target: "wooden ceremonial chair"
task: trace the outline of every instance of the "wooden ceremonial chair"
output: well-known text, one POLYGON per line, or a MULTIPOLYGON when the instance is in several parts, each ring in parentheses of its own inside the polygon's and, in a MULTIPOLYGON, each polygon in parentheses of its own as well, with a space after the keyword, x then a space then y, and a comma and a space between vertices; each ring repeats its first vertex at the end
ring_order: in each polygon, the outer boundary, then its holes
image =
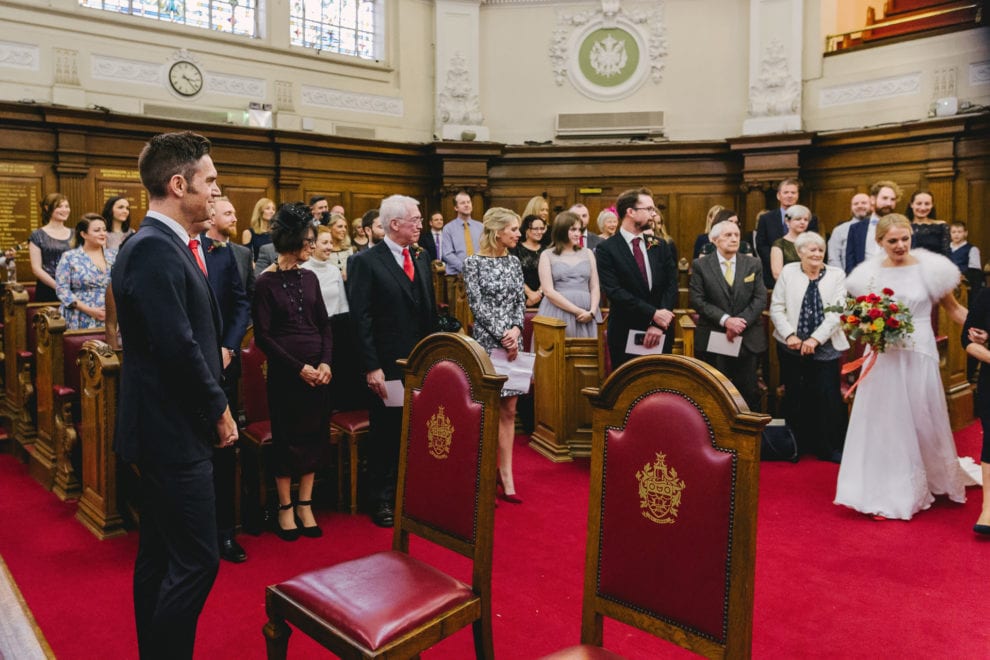
POLYGON ((335 411, 330 418, 331 433, 339 436, 343 440, 338 440, 338 508, 344 510, 344 489, 345 451, 347 456, 349 496, 348 505, 351 515, 356 514, 358 502, 358 485, 359 459, 358 448, 361 441, 367 436, 369 428, 369 411, 365 410, 335 411))
POLYGON ((405 402, 392 550, 305 573, 266 590, 266 609, 269 619, 263 629, 269 658, 286 658, 291 624, 343 658, 411 658, 468 624, 473 624, 476 657, 493 658, 491 627, 491 578, 499 398, 504 377, 496 374, 486 353, 475 341, 454 333, 436 333, 419 342, 407 360, 399 360, 405 371, 405 402), (466 584, 409 555, 409 535, 415 535, 470 558, 473 563, 471 584, 466 584))
POLYGON ((721 373, 699 360, 675 355, 640 357, 620 366, 600 388, 584 388, 594 409, 588 529, 580 646, 549 655, 553 660, 621 657, 603 649, 603 617, 607 616, 673 642, 698 654, 713 658, 749 658, 751 651, 760 433, 771 417, 750 412, 738 391, 721 373))

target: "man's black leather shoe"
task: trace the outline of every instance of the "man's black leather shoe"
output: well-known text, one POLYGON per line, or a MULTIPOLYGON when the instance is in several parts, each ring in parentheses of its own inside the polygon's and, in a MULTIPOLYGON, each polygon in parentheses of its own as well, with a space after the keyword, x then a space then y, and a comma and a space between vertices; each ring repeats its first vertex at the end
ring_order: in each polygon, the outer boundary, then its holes
POLYGON ((231 535, 220 539, 219 549, 221 558, 234 563, 241 563, 245 561, 247 557, 245 551, 236 541, 231 535))
POLYGON ((378 507, 372 517, 372 521, 379 527, 389 528, 394 526, 394 513, 392 507, 386 503, 378 504, 378 507))

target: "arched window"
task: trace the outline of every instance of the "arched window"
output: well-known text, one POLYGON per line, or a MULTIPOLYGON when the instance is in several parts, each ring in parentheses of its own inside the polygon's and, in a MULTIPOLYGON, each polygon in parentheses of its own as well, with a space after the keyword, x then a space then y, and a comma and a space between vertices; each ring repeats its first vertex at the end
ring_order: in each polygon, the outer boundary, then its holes
POLYGON ((177 24, 213 30, 250 37, 258 36, 258 0, 79 0, 80 6, 147 18, 177 24))
POLYGON ((290 21, 290 39, 292 45, 299 46, 372 60, 382 60, 382 17, 384 0, 291 0, 290 21))

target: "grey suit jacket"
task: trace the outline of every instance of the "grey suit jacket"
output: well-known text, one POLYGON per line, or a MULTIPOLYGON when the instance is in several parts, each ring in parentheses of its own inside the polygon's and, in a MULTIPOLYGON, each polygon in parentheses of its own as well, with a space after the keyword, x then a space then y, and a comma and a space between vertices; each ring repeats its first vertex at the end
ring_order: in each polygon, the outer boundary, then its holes
POLYGON ((689 285, 690 306, 699 314, 696 332, 696 347, 702 351, 706 351, 711 331, 724 331, 720 323, 722 316, 739 317, 745 320, 747 328, 742 335, 743 346, 751 352, 758 353, 766 351, 768 343, 762 315, 768 304, 767 291, 763 280, 761 259, 737 253, 733 285, 729 285, 725 278, 716 252, 694 260, 689 285))
POLYGON ((270 265, 276 261, 277 255, 273 244, 269 243, 261 247, 254 268, 254 274, 256 278, 270 265))
POLYGON ((250 247, 232 242, 227 243, 233 248, 233 252, 241 279, 249 300, 253 297, 255 276, 253 268, 253 252, 250 247))

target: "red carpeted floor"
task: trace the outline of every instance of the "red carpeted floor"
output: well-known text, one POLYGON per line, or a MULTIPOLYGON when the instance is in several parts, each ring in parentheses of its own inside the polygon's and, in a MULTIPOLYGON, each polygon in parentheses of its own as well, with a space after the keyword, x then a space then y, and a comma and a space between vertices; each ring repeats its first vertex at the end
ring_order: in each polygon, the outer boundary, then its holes
MULTIPOLYGON (((753 651, 758 658, 823 657, 990 658, 990 628, 986 625, 985 574, 990 548, 970 531, 980 506, 980 490, 970 488, 965 506, 942 499, 910 522, 879 522, 831 504, 838 466, 808 458, 797 464, 764 463, 761 471, 753 651)), ((0 551, 57 658, 136 657, 129 583, 138 535, 99 542, 74 519, 75 505, 60 502, 27 476, 25 467, 8 455, 0 455, 0 551)), ((499 658, 532 658, 578 640, 587 509, 588 463, 552 464, 529 450, 521 437, 517 440, 516 479, 524 505, 501 504, 497 512, 493 596, 495 648, 499 658)), ((198 658, 263 658, 264 586, 300 572, 390 546, 390 532, 373 526, 367 517, 324 512, 317 515, 327 534, 321 539, 284 543, 271 534, 238 537, 250 556, 244 565, 223 564, 200 621, 196 653, 198 658)), ((687 653, 615 623, 606 625, 606 646, 631 658, 679 657, 687 653)), ((473 658, 470 631, 462 631, 424 655, 428 658, 473 658)), ((437 555, 437 563, 467 580, 469 566, 463 558, 437 552, 421 542, 412 547, 417 556, 437 555)), ((956 435, 961 455, 977 456, 982 433, 977 424, 956 435)), ((290 640, 291 658, 326 655, 298 632, 290 640)))

